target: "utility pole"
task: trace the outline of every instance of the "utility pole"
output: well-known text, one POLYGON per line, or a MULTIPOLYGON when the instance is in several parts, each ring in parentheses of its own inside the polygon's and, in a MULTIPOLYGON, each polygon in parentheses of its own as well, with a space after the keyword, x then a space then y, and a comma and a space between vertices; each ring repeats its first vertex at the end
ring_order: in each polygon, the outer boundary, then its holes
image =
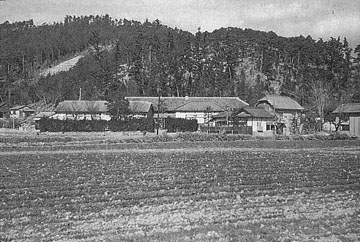
POLYGON ((275 100, 274 102, 274 106, 273 107, 275 117, 275 121, 274 134, 274 138, 275 136, 277 132, 276 133, 277 129, 277 119, 275 107, 275 100))
POLYGON ((160 120, 160 94, 158 94, 158 105, 157 120, 157 136, 159 134, 159 130, 160 120))
POLYGON ((160 87, 157 88, 158 98, 158 105, 157 110, 158 108, 157 113, 157 120, 156 124, 157 136, 159 133, 160 117, 160 100, 161 102, 160 97, 160 87))

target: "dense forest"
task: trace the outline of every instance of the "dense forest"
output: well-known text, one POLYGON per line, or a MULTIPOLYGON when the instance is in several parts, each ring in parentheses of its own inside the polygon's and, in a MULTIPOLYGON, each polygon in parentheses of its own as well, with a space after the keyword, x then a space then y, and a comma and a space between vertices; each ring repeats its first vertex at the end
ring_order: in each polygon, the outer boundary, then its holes
POLYGON ((195 34, 165 26, 158 20, 141 22, 124 19, 113 19, 108 15, 100 16, 66 16, 63 22, 36 26, 32 20, 12 23, 6 22, 0 25, 0 102, 6 102, 10 105, 35 103, 41 101, 46 104, 55 104, 63 100, 79 98, 80 90, 82 99, 114 99, 125 96, 237 96, 251 104, 264 95, 274 93, 290 96, 306 107, 313 110, 321 116, 328 111, 334 109, 337 104, 345 102, 360 102, 360 44, 352 51, 346 39, 335 38, 314 40, 311 36, 302 36, 287 38, 279 36, 272 32, 266 32, 236 28, 222 28, 209 33, 200 30, 195 34), (47 76, 39 75, 43 70, 80 53, 85 56, 69 71, 47 76))

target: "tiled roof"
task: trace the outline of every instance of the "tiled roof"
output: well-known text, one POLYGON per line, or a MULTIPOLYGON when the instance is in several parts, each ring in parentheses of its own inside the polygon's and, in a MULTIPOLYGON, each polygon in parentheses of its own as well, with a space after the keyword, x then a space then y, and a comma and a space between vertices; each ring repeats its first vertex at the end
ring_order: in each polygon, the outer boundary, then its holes
POLYGON ((186 102, 180 106, 176 108, 175 107, 175 111, 192 112, 202 112, 208 109, 212 112, 215 111, 221 111, 225 109, 217 104, 217 103, 210 100, 198 100, 196 101, 192 101, 186 102))
POLYGON ((268 103, 276 109, 289 110, 304 110, 304 109, 298 102, 293 99, 290 98, 290 97, 275 95, 268 95, 258 100, 258 101, 256 105, 257 106, 260 104, 265 102, 268 103))
POLYGON ((233 111, 226 112, 222 112, 216 115, 213 115, 213 118, 220 118, 228 116, 229 117, 236 115, 237 117, 241 117, 243 118, 248 117, 267 118, 273 118, 274 116, 273 114, 262 108, 258 107, 252 107, 248 106, 239 109, 232 112, 233 111))
POLYGON ((274 116, 273 114, 262 108, 256 107, 244 107, 242 110, 246 113, 250 115, 251 117, 266 118, 273 118, 274 116))
POLYGON ((26 105, 19 105, 17 106, 12 107, 9 109, 14 110, 18 110, 23 109, 23 110, 28 112, 32 112, 36 111, 34 110, 28 106, 26 105))
MULTIPOLYGON (((94 101, 80 100, 82 101, 74 100, 65 100, 67 101, 60 102, 56 108, 55 107, 55 112, 58 113, 104 113, 108 112, 107 101, 94 101)), ((147 113, 151 106, 151 102, 137 101, 129 101, 129 108, 132 112, 137 113, 147 113)))
POLYGON ((132 112, 137 113, 147 113, 150 109, 152 107, 152 103, 151 103, 147 101, 129 101, 129 108, 132 112))
POLYGON ((76 100, 66 100, 61 102, 60 102, 55 109, 56 114, 57 113, 90 113, 88 112, 97 113, 103 113, 107 112, 107 101, 88 101, 84 100, 80 101, 76 100))
POLYGON ((360 103, 345 103, 347 104, 343 104, 336 108, 333 112, 334 113, 360 113, 360 103))
MULTIPOLYGON (((184 112, 200 112, 205 111, 207 107, 210 107, 212 112, 220 112, 229 109, 234 109, 243 107, 248 105, 247 103, 236 97, 161 97, 160 101, 164 107, 167 112, 177 112, 175 111, 184 112)), ((157 111, 159 98, 157 97, 127 97, 128 100, 138 100, 147 101, 152 103, 155 111, 157 111)))

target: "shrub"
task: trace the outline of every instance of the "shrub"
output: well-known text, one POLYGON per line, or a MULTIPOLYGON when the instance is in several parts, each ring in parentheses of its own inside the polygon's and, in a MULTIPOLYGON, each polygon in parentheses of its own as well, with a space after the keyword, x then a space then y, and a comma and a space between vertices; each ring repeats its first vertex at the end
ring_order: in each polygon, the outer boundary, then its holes
POLYGON ((197 120, 193 119, 194 120, 190 120, 179 118, 175 118, 167 117, 165 121, 165 126, 168 132, 193 132, 197 131, 198 127, 198 125, 197 120))
POLYGON ((16 119, 12 119, 8 118, 6 119, 0 119, 0 128, 8 128, 12 129, 13 128, 18 129, 20 127, 21 123, 23 120, 15 118, 16 119))
POLYGON ((122 120, 112 120, 108 121, 102 120, 62 120, 43 118, 38 121, 38 125, 41 132, 49 131, 50 132, 71 132, 69 131, 78 132, 91 132, 93 131, 100 132, 108 130, 113 131, 146 131, 153 132, 153 124, 148 122, 150 121, 146 118, 140 119, 132 119, 124 121, 122 120))
POLYGON ((328 138, 328 139, 333 140, 346 140, 353 139, 350 136, 344 133, 333 133, 329 135, 328 138))

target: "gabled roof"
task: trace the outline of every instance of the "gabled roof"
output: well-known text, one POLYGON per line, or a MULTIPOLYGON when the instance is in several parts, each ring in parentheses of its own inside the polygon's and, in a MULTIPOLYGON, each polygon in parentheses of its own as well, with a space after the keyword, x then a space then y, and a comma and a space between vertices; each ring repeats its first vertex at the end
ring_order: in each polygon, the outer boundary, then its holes
POLYGON ((360 113, 360 103, 345 103, 347 104, 342 104, 333 111, 333 113, 360 113))
MULTIPOLYGON (((80 100, 82 101, 74 100, 67 100, 59 103, 55 110, 56 113, 94 113, 92 114, 101 113, 107 113, 108 111, 107 101, 100 100, 98 101, 94 101, 80 100)), ((132 112, 137 113, 147 113, 151 107, 153 105, 149 102, 141 101, 129 101, 129 108, 132 112)))
POLYGON ((248 117, 257 118, 273 118, 274 116, 273 114, 264 109, 260 107, 252 107, 248 106, 232 111, 228 111, 222 112, 216 115, 213 115, 213 118, 222 118, 227 116, 230 117, 237 117, 244 118, 248 117))
MULTIPOLYGON (((212 112, 220 112, 229 109, 234 109, 243 107, 249 105, 239 98, 235 97, 161 97, 160 102, 167 112, 203 112, 208 107, 210 107, 212 112)), ((147 101, 152 103, 155 111, 157 111, 159 99, 158 97, 127 97, 128 100, 136 100, 147 101)))
POLYGON ((35 112, 35 110, 34 110, 28 106, 26 105, 20 105, 12 107, 11 106, 10 110, 18 110, 23 109, 23 111, 28 112, 35 112))
POLYGON ((147 101, 129 101, 129 108, 132 112, 137 113, 148 113, 148 112, 152 107, 152 103, 151 103, 147 101))
POLYGON ((291 98, 286 96, 272 95, 268 95, 258 100, 258 101, 256 105, 257 106, 262 103, 267 103, 269 104, 276 109, 287 110, 304 110, 304 109, 298 102, 291 98))
POLYGON ((174 110, 176 111, 180 111, 187 112, 185 111, 198 112, 202 112, 207 109, 212 112, 221 110, 220 111, 224 110, 224 108, 219 105, 217 103, 210 100, 198 100, 196 101, 189 101, 184 103, 180 106, 175 108, 174 110))
POLYGON ((61 102, 60 102, 55 109, 56 114, 57 113, 103 113, 107 112, 107 101, 94 101, 80 100, 82 101, 74 100, 66 100, 61 102))
POLYGON ((240 117, 241 114, 247 114, 251 116, 249 117, 266 118, 273 118, 274 116, 273 114, 262 108, 258 107, 245 107, 241 109, 239 114, 236 115, 240 117))

